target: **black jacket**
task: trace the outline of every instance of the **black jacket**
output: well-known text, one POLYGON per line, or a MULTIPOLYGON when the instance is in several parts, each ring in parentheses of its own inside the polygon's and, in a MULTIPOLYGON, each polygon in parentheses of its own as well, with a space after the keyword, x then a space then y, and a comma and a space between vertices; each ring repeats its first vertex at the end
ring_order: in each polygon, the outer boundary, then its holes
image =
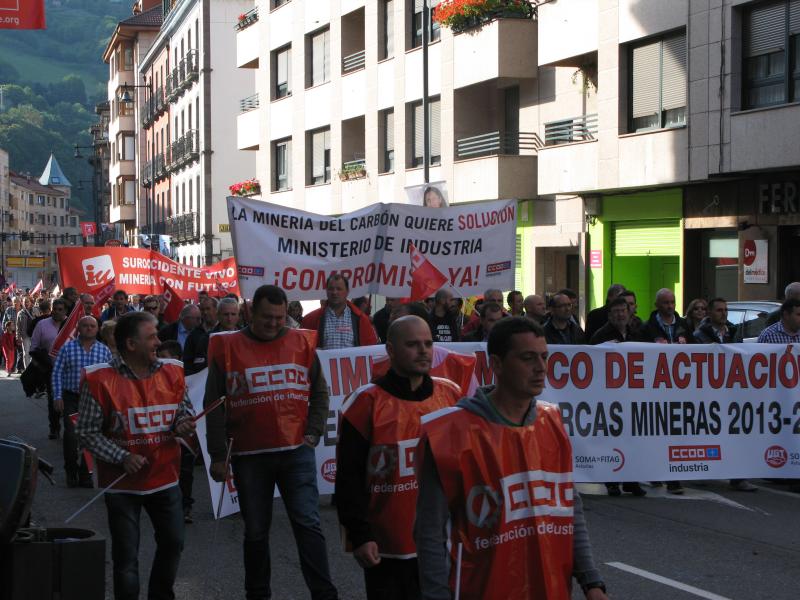
POLYGON ((158 331, 158 338, 163 342, 170 340, 177 341, 178 337, 178 321, 166 325, 158 331))
POLYGON ((594 334, 608 322, 609 308, 607 304, 594 309, 587 314, 586 324, 586 328, 585 332, 587 339, 591 339, 594 334))
POLYGON ((693 333, 693 342, 706 344, 711 343, 739 343, 743 341, 740 332, 736 326, 730 322, 727 322, 727 333, 721 341, 707 316, 701 322, 699 326, 693 333))
POLYGON ((548 344, 554 344, 581 345, 586 344, 587 339, 585 334, 578 324, 570 320, 565 330, 560 330, 555 327, 552 317, 544 326, 545 337, 548 344))
POLYGON ((654 342, 664 339, 668 343, 692 343, 693 339, 693 333, 685 319, 681 317, 676 313, 672 334, 671 336, 659 323, 656 317, 658 311, 653 311, 650 316, 649 320, 644 324, 643 331, 647 341, 654 342))
POLYGON ((219 323, 208 333, 203 326, 199 326, 194 328, 188 335, 184 345, 182 357, 185 375, 191 375, 199 372, 206 368, 207 364, 207 353, 210 334, 221 331, 219 323))
POLYGON ((595 345, 613 341, 616 342, 640 342, 647 341, 641 332, 641 329, 628 324, 626 335, 623 337, 619 330, 609 322, 595 332, 588 343, 595 345))

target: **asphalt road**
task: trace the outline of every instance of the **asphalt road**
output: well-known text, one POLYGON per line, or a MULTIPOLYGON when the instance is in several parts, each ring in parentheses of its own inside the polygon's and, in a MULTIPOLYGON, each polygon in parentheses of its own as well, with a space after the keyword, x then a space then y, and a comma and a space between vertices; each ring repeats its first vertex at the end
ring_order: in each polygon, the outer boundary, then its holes
MULTIPOLYGON (((755 493, 728 491, 725 481, 692 482, 683 497, 668 496, 662 488, 648 488, 648 497, 641 499, 631 497, 609 498, 601 486, 580 486, 595 555, 613 599, 688 600, 702 598, 713 600, 796 600, 800 566, 800 494, 791 493, 788 486, 756 480, 761 489, 755 493)), ((234 515, 215 524, 210 510, 210 495, 198 466, 195 483, 195 524, 189 525, 176 588, 178 599, 208 600, 244 598, 241 547, 243 529, 240 519, 234 515)), ((39 449, 42 456, 57 465, 56 487, 40 478, 32 513, 34 521, 44 527, 57 527, 95 493, 91 490, 65 488, 60 441, 48 441, 45 399, 26 398, 16 377, 0 380, 0 437, 16 435, 39 449)), ((289 522, 281 503, 276 504, 272 532, 273 590, 276 600, 309 598, 301 576, 289 522)), ((324 497, 321 510, 334 580, 343 599, 364 598, 362 575, 354 561, 341 550, 335 512, 324 497)), ((78 527, 92 529, 105 538, 108 534, 104 502, 98 501, 72 523, 78 527)), ((144 583, 153 554, 152 529, 144 516, 140 566, 144 583)), ((107 597, 112 599, 110 546, 108 542, 106 568, 107 597)), ((576 589, 574 599, 583 597, 576 589)))

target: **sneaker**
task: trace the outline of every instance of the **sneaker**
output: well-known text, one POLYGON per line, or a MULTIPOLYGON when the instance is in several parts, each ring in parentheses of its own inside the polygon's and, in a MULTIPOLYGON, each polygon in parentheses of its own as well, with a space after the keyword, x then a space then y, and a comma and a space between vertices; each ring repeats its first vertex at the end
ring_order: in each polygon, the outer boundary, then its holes
POLYGON ((619 497, 622 493, 620 489, 619 484, 615 483, 606 484, 608 495, 612 497, 619 497))
POLYGON ((622 491, 631 494, 636 497, 643 497, 647 495, 647 492, 641 486, 637 481, 632 483, 624 483, 622 486, 622 491))
POLYGON ((730 485, 730 489, 737 491, 754 492, 758 491, 758 487, 752 484, 746 480, 731 480, 730 485))
POLYGON ((190 507, 186 507, 183 511, 184 519, 184 523, 187 524, 192 524, 194 523, 190 507))
POLYGON ((681 495, 685 492, 680 482, 668 482, 666 488, 667 486, 667 492, 671 494, 677 495, 681 495))

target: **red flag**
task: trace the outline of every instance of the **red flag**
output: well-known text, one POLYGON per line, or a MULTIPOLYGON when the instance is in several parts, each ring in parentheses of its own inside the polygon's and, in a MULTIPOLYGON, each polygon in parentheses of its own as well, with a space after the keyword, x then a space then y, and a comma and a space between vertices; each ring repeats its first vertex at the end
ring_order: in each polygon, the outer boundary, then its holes
POLYGON ((36 286, 35 286, 31 292, 31 294, 35 294, 37 293, 43 289, 43 281, 44 280, 40 279, 36 286))
POLYGON ((94 298, 95 303, 92 310, 92 315, 99 319, 103 309, 103 307, 109 298, 113 296, 115 289, 115 280, 113 277, 109 283, 102 287, 91 292, 94 298))
POLYGON ((31 29, 46 29, 44 0, 0 0, 0 29, 12 29, 16 30, 31 29))
POLYGON ((15 291, 17 287, 16 283, 12 282, 3 290, 5 292, 3 293, 11 294, 15 291))
MULTIPOLYGON (((49 353, 52 358, 56 358, 60 350, 67 342, 76 337, 78 323, 85 314, 84 308, 82 303, 77 301, 66 322, 61 328, 53 343, 49 353)), ((112 279, 107 285, 92 292, 95 302, 95 308, 100 307, 113 295, 114 289, 114 280, 112 279)))
POLYGON ((164 285, 165 290, 163 296, 167 304, 163 315, 165 323, 172 323, 178 320, 182 309, 184 306, 184 301, 170 285, 165 280, 164 285))
POLYGON ((443 274, 421 253, 416 248, 413 244, 409 244, 411 260, 411 265, 412 287, 410 296, 412 301, 424 300, 432 295, 448 282, 448 278, 443 274))
POLYGON ((95 222, 80 222, 80 226, 83 238, 87 238, 97 233, 97 227, 95 222))

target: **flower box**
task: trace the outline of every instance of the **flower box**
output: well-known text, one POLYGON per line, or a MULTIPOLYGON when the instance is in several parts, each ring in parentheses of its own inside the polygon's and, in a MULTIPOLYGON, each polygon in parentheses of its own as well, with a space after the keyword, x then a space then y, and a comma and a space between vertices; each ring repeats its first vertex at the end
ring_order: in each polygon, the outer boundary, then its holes
POLYGON ((345 164, 339 172, 339 177, 341 181, 351 180, 365 178, 367 175, 366 166, 362 163, 358 163, 354 164, 345 164))
POLYGON ((260 194, 261 190, 259 181, 256 179, 253 179, 233 184, 229 188, 232 195, 245 197, 260 194))
POLYGON ((499 18, 510 18, 533 19, 535 15, 535 10, 528 0, 443 0, 434 10, 433 19, 442 26, 450 29, 456 34, 480 26, 499 18))

